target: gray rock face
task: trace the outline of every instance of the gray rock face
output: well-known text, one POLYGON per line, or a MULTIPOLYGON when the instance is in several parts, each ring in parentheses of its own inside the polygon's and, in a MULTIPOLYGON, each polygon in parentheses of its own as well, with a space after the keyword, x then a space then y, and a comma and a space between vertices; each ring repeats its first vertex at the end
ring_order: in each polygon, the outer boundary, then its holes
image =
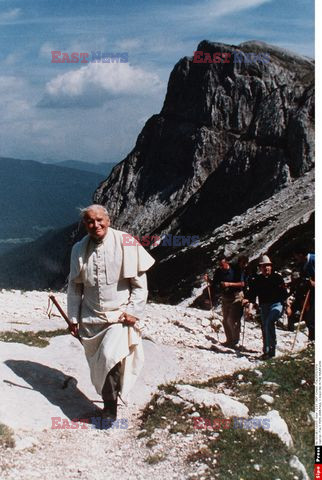
POLYGON ((185 57, 178 62, 171 73, 164 105, 160 114, 150 118, 138 138, 135 148, 113 171, 109 178, 99 186, 94 196, 96 202, 106 205, 112 217, 114 225, 136 234, 166 232, 192 234, 206 233, 268 197, 313 167, 313 91, 314 63, 302 57, 290 56, 281 50, 264 44, 248 42, 238 47, 204 41, 199 44, 197 50, 210 53, 219 52, 233 53, 240 50, 243 56, 246 52, 269 51, 272 60, 268 64, 226 63, 201 64, 193 62, 193 58, 185 57))
POLYGON ((298 179, 268 199, 247 210, 243 215, 234 217, 228 222, 201 237, 199 245, 192 245, 176 251, 161 246, 151 252, 159 261, 149 274, 149 281, 150 291, 170 303, 175 303, 191 297, 190 305, 203 308, 203 297, 207 298, 207 291, 200 297, 200 285, 206 286, 203 282, 203 275, 207 270, 212 272, 217 258, 222 254, 230 256, 241 254, 249 254, 252 260, 261 254, 267 251, 277 269, 290 259, 292 243, 300 238, 304 241, 310 243, 310 239, 314 238, 314 172, 312 171, 298 179))

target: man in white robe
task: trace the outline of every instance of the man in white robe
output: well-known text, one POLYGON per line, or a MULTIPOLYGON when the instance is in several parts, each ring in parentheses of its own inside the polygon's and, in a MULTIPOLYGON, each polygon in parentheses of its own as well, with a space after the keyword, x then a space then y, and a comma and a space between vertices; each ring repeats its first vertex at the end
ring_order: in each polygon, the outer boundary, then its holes
POLYGON ((91 379, 98 394, 102 395, 104 402, 103 417, 115 419, 117 414, 117 398, 119 394, 123 399, 132 387, 143 365, 144 358, 138 318, 142 315, 147 299, 147 288, 146 271, 153 265, 154 260, 145 249, 126 233, 111 228, 108 214, 105 208, 99 205, 92 205, 82 210, 83 221, 88 234, 79 242, 74 245, 72 251, 67 300, 69 318, 73 324, 71 331, 73 335, 80 335, 90 369, 91 379))

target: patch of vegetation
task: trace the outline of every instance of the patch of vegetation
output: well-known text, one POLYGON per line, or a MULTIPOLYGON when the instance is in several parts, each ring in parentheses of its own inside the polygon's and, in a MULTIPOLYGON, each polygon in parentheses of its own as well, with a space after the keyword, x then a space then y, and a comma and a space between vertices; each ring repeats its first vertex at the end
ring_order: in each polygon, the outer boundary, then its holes
POLYGON ((12 343, 22 343, 29 346, 35 346, 41 348, 43 348, 49 345, 48 339, 56 336, 65 335, 69 333, 69 331, 65 329, 57 329, 52 331, 48 331, 42 330, 37 332, 27 331, 17 331, 19 330, 0 332, 0 341, 12 343))
POLYGON ((146 445, 148 448, 152 448, 157 445, 158 442, 154 439, 151 439, 147 441, 146 445))
POLYGON ((150 465, 153 465, 162 461, 165 459, 165 454, 161 453, 155 453, 157 454, 149 455, 144 461, 150 465))
POLYGON ((202 447, 197 451, 192 453, 187 457, 187 461, 192 463, 201 461, 207 464, 211 461, 213 462, 213 454, 212 450, 208 447, 202 447))
MULTIPOLYGON (((310 412, 314 411, 314 347, 309 347, 301 353, 272 359, 256 369, 257 373, 253 370, 241 370, 230 375, 213 378, 203 384, 193 384, 199 388, 205 388, 217 392, 227 388, 232 391, 231 395, 249 407, 249 417, 266 415, 271 408, 278 411, 287 424, 295 446, 288 449, 276 435, 268 430, 233 428, 233 421, 231 428, 215 430, 219 435, 214 439, 214 429, 197 429, 193 426, 198 417, 192 418, 191 414, 195 409, 184 409, 182 405, 175 404, 169 399, 157 403, 159 396, 155 395, 143 412, 142 419, 143 436, 150 436, 156 428, 166 428, 170 433, 198 433, 204 435, 204 445, 197 451, 191 454, 186 460, 190 463, 202 463, 208 466, 208 470, 202 475, 206 478, 216 478, 220 480, 272 480, 272 478, 293 479, 295 473, 289 465, 290 457, 295 454, 304 465, 310 477, 312 473, 312 453, 314 449, 314 423, 310 416, 310 412), (275 402, 269 407, 260 397, 263 393, 271 395, 275 402)), ((225 418, 217 408, 196 408, 200 416, 206 419, 225 418)), ((166 393, 175 394, 175 386, 160 387, 163 391, 170 390, 166 393)))
POLYGON ((256 480, 271 480, 274 478, 281 478, 284 480, 294 480, 294 472, 290 467, 289 463, 291 456, 291 452, 277 436, 262 429, 254 430, 234 429, 224 430, 216 442, 210 442, 209 446, 214 453, 217 459, 216 467, 213 472, 217 474, 217 478, 221 480, 225 479, 238 480, 242 478, 256 480))
MULTIPOLYGON (((233 390, 233 395, 249 407, 249 416, 264 415, 270 410, 260 397, 264 393, 269 394, 274 397, 273 409, 278 410, 281 416, 286 422, 294 442, 293 454, 297 455, 307 470, 309 475, 312 468, 312 453, 314 449, 314 422, 310 420, 310 412, 314 410, 314 383, 315 379, 314 356, 314 350, 311 346, 296 355, 274 358, 258 369, 262 372, 262 376, 258 376, 253 370, 242 370, 230 376, 212 379, 202 386, 206 387, 214 386, 218 381, 224 382, 225 387, 233 390), (264 384, 264 382, 275 382, 278 386, 264 384), (243 380, 238 380, 238 375, 243 375, 243 380)), ((276 455, 280 458, 282 450, 276 446, 276 455)), ((266 433, 272 437, 269 433, 260 431, 262 435, 266 433)), ((223 436, 230 435, 226 431, 223 436)), ((283 479, 290 477, 281 475, 283 479)))
POLYGON ((14 432, 7 426, 1 423, 0 424, 0 446, 3 447, 7 448, 11 448, 15 447, 15 445, 14 432))
POLYGON ((143 421, 144 427, 144 431, 139 434, 140 438, 148 436, 151 436, 156 428, 164 429, 172 425, 176 420, 177 422, 178 417, 183 415, 182 410, 182 405, 175 405, 170 399, 165 399, 164 402, 158 405, 157 401, 159 397, 158 395, 154 395, 150 402, 143 411, 141 418, 143 421))

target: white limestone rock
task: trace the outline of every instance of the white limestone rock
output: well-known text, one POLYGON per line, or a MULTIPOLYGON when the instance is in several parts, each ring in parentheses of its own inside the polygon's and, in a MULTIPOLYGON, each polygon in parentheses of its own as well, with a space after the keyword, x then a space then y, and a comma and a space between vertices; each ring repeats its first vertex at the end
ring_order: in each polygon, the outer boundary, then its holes
POLYGON ((266 416, 269 420, 270 422, 270 426, 269 431, 276 434, 286 446, 291 447, 293 446, 293 441, 288 429, 288 427, 284 419, 282 418, 277 410, 273 410, 269 412, 268 412, 266 416))
POLYGON ((23 450, 29 448, 31 448, 39 444, 39 441, 33 437, 29 436, 24 436, 22 437, 16 436, 15 441, 15 449, 18 450, 23 450))
POLYGON ((208 407, 215 406, 219 407, 224 415, 228 417, 236 416, 245 418, 248 417, 248 413, 249 409, 245 405, 238 401, 222 393, 214 393, 207 390, 194 387, 190 385, 183 385, 177 384, 176 387, 178 391, 178 396, 185 400, 199 405, 208 407))
POLYGON ((203 327, 209 327, 211 323, 209 319, 202 319, 201 324, 203 327))
POLYGON ((280 385, 274 382, 266 381, 265 382, 264 380, 263 385, 265 385, 273 387, 280 387, 280 385))
POLYGON ((262 394, 260 397, 262 400, 268 404, 273 404, 274 402, 274 398, 271 396, 266 394, 262 394))
POLYGON ((304 466, 300 461, 296 455, 292 456, 289 463, 292 468, 298 471, 301 475, 300 479, 303 480, 310 480, 310 479, 304 466))

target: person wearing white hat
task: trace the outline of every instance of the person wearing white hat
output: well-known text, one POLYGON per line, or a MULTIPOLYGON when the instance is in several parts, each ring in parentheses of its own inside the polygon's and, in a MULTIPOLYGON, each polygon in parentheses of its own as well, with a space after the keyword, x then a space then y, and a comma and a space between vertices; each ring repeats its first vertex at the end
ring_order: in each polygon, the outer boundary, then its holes
POLYGON ((276 352, 276 335, 275 324, 283 310, 283 304, 286 300, 288 296, 287 289, 282 276, 278 273, 273 271, 273 266, 270 258, 266 255, 261 255, 259 262, 260 274, 256 274, 250 281, 248 299, 250 303, 248 311, 252 311, 252 304, 254 304, 257 298, 260 310, 263 338, 263 359, 274 357, 276 352))

